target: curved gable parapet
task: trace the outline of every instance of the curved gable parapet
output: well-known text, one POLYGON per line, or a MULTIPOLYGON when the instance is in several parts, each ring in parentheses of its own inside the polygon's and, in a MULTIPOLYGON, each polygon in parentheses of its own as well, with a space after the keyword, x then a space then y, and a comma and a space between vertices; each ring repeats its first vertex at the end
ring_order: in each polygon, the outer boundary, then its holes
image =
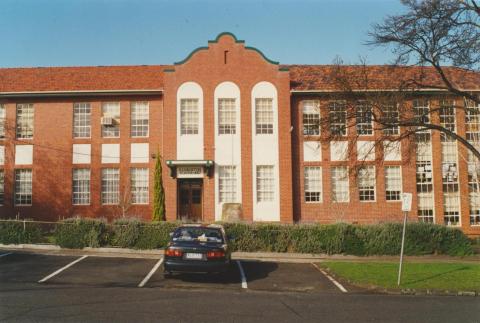
MULTIPOLYGON (((233 33, 229 32, 222 32, 213 40, 208 41, 209 46, 203 46, 199 47, 194 50, 184 59, 180 61, 174 63, 174 65, 182 65, 188 61, 198 52, 209 49, 211 44, 215 45, 222 41, 220 40, 225 37, 229 37, 232 38, 235 44, 243 44, 246 42, 243 40, 239 40, 233 33)), ((256 48, 251 46, 243 46, 244 49, 248 51, 253 51, 257 53, 267 62, 274 65, 279 65, 280 62, 269 59, 263 52, 256 48)), ((279 71, 286 71, 283 68, 279 71)))

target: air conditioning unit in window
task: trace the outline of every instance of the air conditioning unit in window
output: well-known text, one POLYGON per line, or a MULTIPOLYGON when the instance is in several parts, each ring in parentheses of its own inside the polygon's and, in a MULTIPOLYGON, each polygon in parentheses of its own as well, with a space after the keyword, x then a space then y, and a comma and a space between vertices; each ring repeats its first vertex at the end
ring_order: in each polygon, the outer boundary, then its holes
POLYGON ((109 126, 113 125, 114 119, 111 117, 102 117, 101 120, 101 125, 109 126))

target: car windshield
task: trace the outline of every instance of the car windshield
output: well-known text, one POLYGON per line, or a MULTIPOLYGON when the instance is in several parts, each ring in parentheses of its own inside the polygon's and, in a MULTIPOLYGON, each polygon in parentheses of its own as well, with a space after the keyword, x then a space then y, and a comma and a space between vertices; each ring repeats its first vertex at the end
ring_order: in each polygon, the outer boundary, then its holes
POLYGON ((172 237, 172 241, 196 241, 203 242, 224 243, 222 233, 220 229, 213 228, 199 227, 182 227, 175 230, 172 237))

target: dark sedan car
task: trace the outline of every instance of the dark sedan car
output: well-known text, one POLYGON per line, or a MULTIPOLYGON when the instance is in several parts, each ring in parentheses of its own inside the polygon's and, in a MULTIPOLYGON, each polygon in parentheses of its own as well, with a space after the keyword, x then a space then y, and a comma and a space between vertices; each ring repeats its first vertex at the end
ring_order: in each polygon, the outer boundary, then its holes
POLYGON ((231 260, 231 254, 228 245, 228 240, 224 228, 220 225, 193 225, 183 225, 176 229, 171 236, 171 239, 165 251, 164 260, 164 268, 165 274, 170 274, 173 272, 194 272, 219 273, 227 271, 231 260))

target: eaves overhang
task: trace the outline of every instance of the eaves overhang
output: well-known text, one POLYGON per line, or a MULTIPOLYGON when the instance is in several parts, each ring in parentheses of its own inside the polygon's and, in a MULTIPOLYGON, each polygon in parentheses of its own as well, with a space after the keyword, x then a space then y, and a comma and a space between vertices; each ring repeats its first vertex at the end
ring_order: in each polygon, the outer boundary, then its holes
MULTIPOLYGON (((319 94, 324 94, 341 93, 352 92, 356 93, 369 92, 377 93, 384 92, 398 92, 421 93, 447 93, 450 91, 446 89, 430 88, 424 88, 420 89, 357 89, 348 91, 346 90, 333 90, 329 89, 319 90, 292 90, 289 92, 293 95, 298 94, 298 95, 319 94)), ((480 89, 459 89, 460 91, 469 92, 480 92, 480 89)))
POLYGON ((9 98, 44 97, 58 97, 81 96, 109 96, 114 95, 118 96, 137 95, 163 95, 163 89, 135 89, 133 90, 92 90, 70 91, 33 91, 11 92, 0 92, 0 98, 9 98))

